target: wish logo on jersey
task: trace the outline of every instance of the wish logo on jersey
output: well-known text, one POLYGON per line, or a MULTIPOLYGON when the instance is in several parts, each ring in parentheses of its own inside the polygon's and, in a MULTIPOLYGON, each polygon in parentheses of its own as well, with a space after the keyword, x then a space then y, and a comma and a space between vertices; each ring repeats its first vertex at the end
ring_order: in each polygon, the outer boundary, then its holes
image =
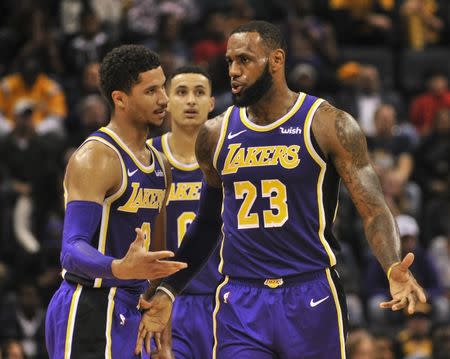
POLYGON ((140 187, 140 182, 133 182, 131 185, 133 190, 130 197, 124 205, 118 207, 118 211, 128 212, 132 213, 136 213, 140 209, 161 209, 164 199, 165 194, 165 190, 159 189, 149 189, 140 187))
POLYGON ((168 203, 172 201, 185 201, 200 200, 200 193, 202 182, 179 182, 177 183, 172 183, 171 189, 169 194, 168 203))
POLYGON ((275 166, 279 164, 286 169, 292 169, 298 166, 300 162, 299 155, 300 146, 296 145, 284 146, 286 145, 249 147, 241 147, 242 143, 237 143, 228 145, 228 151, 222 172, 222 175, 236 173, 241 168, 248 167, 271 166, 275 166))

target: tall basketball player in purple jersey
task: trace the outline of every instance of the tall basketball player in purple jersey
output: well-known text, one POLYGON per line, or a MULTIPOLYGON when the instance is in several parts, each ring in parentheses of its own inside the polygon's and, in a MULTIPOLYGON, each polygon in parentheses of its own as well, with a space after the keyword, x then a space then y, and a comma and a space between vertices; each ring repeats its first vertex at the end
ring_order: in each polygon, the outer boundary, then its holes
MULTIPOLYGON (((164 277, 184 267, 183 263, 160 260, 173 255, 170 251, 148 252, 165 248, 164 229, 164 205, 168 188, 171 184, 169 163, 157 151, 146 145, 148 125, 160 126, 166 113, 167 99, 164 86, 165 77, 157 55, 141 46, 123 46, 113 50, 105 57, 100 70, 102 90, 111 107, 112 113, 110 123, 88 137, 70 159, 65 176, 66 208, 61 257, 64 280, 52 299, 47 311, 46 324, 46 341, 50 359, 99 358, 135 358, 134 349, 141 315, 136 307, 139 301, 139 296, 147 290, 148 280, 164 277)), ((168 353, 165 357, 170 357, 170 348, 158 348, 168 353)))
MULTIPOLYGON (((172 184, 166 208, 167 216, 167 248, 173 251, 177 250, 182 240, 188 225, 194 220, 198 207, 203 176, 195 157, 195 142, 199 129, 208 118, 208 114, 214 108, 214 99, 211 95, 211 80, 209 74, 202 68, 195 66, 186 66, 175 70, 168 82, 168 94, 169 98, 168 109, 171 115, 171 132, 151 140, 154 147, 165 155, 172 168, 172 184)), ((217 248, 214 254, 203 268, 189 284, 183 293, 175 300, 172 316, 172 348, 176 359, 185 359, 208 358, 212 357, 213 341, 213 316, 214 294, 216 289, 222 278, 218 271, 219 255, 217 248)))
POLYGON ((196 156, 207 182, 202 189, 198 214, 186 234, 176 258, 188 262, 188 268, 162 281, 161 288, 145 306, 148 310, 141 319, 140 336, 146 335, 147 331, 158 331, 169 318, 173 297, 179 294, 213 247, 214 233, 219 232, 223 218, 220 271, 226 276, 216 291, 213 358, 224 359, 235 358, 244 359, 345 358, 346 316, 345 298, 335 269, 337 244, 331 229, 336 210, 340 178, 345 183, 364 222, 366 236, 389 281, 393 300, 380 304, 395 311, 407 306, 410 313, 414 312, 416 301, 426 301, 424 293, 408 269, 415 257, 410 253, 401 261, 399 239, 394 219, 386 205, 375 173, 369 162, 365 139, 358 125, 351 116, 320 99, 303 93, 294 93, 287 86, 285 78, 285 46, 280 31, 270 23, 255 21, 241 26, 233 31, 228 41, 226 54, 235 106, 230 107, 223 115, 206 123, 200 131, 196 143, 196 156))

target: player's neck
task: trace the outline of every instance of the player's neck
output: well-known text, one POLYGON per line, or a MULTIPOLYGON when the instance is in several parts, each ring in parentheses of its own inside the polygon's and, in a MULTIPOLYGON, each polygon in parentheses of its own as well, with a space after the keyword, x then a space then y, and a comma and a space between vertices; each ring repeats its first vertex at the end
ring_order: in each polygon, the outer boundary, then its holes
POLYGON ((273 123, 287 113, 294 105, 298 98, 298 93, 292 92, 287 86, 280 89, 273 88, 259 101, 255 104, 250 106, 247 108, 248 118, 257 125, 267 125, 273 123))
POLYGON ((134 152, 139 152, 145 149, 145 143, 147 139, 148 131, 148 126, 137 127, 135 124, 120 118, 120 117, 113 115, 110 122, 107 127, 118 135, 123 142, 134 152))
POLYGON ((185 164, 196 163, 195 150, 195 140, 198 134, 199 128, 195 130, 187 132, 180 128, 173 126, 172 131, 168 133, 168 142, 170 150, 175 159, 180 162, 185 164))

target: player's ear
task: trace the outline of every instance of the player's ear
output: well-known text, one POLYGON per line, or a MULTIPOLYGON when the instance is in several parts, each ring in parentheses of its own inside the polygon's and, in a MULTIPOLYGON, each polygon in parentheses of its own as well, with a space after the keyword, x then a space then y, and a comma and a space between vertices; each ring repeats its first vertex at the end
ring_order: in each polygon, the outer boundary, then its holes
POLYGON ((211 96, 210 99, 210 106, 208 112, 208 113, 212 112, 215 106, 215 97, 211 96))
POLYGON ((125 93, 121 91, 116 90, 111 93, 111 96, 113 100, 116 107, 123 110, 124 109, 125 109, 127 102, 127 97, 125 93))
POLYGON ((273 51, 272 51, 269 57, 270 66, 273 72, 277 71, 284 66, 285 62, 285 52, 281 49, 277 49, 273 51))

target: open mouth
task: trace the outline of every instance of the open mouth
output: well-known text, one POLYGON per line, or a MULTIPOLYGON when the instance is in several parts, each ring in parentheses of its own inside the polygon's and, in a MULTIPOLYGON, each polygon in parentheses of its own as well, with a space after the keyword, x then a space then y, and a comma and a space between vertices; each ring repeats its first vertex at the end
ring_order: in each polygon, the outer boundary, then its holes
POLYGON ((231 83, 231 90, 233 94, 237 94, 241 92, 243 88, 243 85, 242 85, 238 83, 231 83))
POLYGON ((164 108, 160 108, 162 109, 159 109, 153 112, 155 113, 155 114, 161 118, 164 118, 166 114, 166 109, 164 108))
POLYGON ((185 110, 184 113, 187 118, 192 118, 196 116, 197 116, 198 112, 197 110, 193 109, 188 109, 190 110, 185 110))

